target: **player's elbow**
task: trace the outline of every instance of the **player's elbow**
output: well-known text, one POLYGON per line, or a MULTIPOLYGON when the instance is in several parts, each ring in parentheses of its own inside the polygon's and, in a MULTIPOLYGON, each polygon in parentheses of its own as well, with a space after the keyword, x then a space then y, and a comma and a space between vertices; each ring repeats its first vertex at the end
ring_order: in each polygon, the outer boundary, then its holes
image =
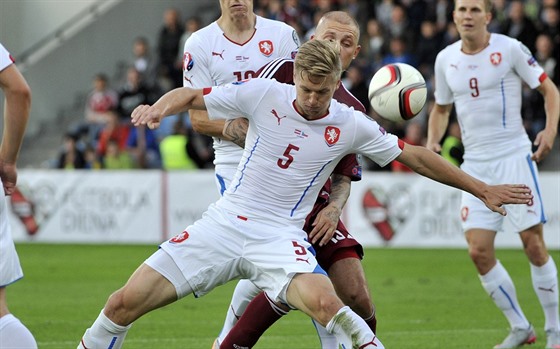
POLYGON ((205 134, 206 130, 205 123, 200 121, 200 120, 193 118, 191 118, 191 125, 193 130, 198 133, 205 134))

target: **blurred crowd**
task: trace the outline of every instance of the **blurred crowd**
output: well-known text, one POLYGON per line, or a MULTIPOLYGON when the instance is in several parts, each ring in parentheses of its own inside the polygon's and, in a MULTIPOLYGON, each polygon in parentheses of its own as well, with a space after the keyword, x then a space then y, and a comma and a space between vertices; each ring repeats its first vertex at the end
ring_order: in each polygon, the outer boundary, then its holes
MULTIPOLYGON (((412 144, 423 145, 425 141, 427 116, 433 104, 433 67, 438 51, 459 39, 452 17, 453 1, 443 0, 254 0, 255 12, 264 17, 288 23, 295 28, 302 42, 310 39, 319 18, 327 11, 342 10, 351 14, 361 26, 361 52, 343 76, 343 83, 368 109, 368 113, 388 130, 412 144), (383 65, 397 62, 407 63, 416 67, 425 77, 428 87, 428 101, 425 108, 414 120, 401 124, 389 123, 379 118, 370 109, 367 94, 369 79, 383 65)), ((134 40, 125 76, 120 83, 110 86, 109 79, 103 72, 94 76, 92 89, 87 99, 83 121, 68 130, 55 167, 62 168, 120 169, 139 168, 184 169, 211 168, 213 157, 211 138, 193 132, 187 114, 166 118, 160 129, 133 128, 128 121, 131 112, 138 104, 153 103, 162 94, 175 87, 182 86, 182 54, 184 43, 191 33, 208 24, 195 17, 182 18, 179 9, 169 8, 164 13, 157 41, 152 47, 146 38, 140 37, 134 40)), ((533 53, 535 58, 555 83, 560 84, 560 66, 558 62, 560 55, 560 12, 558 0, 495 0, 490 31, 507 35, 522 41, 533 53)), ((523 94, 523 113, 526 129, 531 139, 544 127, 545 117, 541 94, 526 87, 523 94)), ((443 143, 443 155, 456 164, 462 162, 462 148, 457 124, 453 120, 443 143)), ((366 170, 408 171, 396 162, 382 170, 373 163, 367 162, 364 166, 366 170)))

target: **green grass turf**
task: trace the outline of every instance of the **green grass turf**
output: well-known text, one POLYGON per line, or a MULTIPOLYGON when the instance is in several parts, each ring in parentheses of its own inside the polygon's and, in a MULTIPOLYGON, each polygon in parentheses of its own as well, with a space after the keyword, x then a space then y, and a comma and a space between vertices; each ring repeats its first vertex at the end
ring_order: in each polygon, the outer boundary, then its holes
MULTIPOLYGON (((465 250, 439 249, 367 249, 364 266, 378 313, 378 335, 388 349, 415 348, 432 349, 441 348, 491 348, 507 335, 508 327, 506 321, 483 290, 465 250)), ((138 265, 156 249, 152 246, 18 244, 17 247, 26 277, 8 288, 9 309, 33 331, 41 349, 75 348, 85 329, 94 321, 110 293, 123 285, 138 265)), ((235 282, 230 283, 199 299, 190 296, 166 307, 155 311, 138 320, 129 332, 123 348, 209 348, 220 329, 235 282)), ((537 330, 538 339, 536 348, 543 348, 545 343, 543 315, 531 284, 529 267, 522 250, 499 250, 497 255, 509 271, 517 287, 517 292, 524 311, 537 330)), ((293 311, 273 326, 259 342, 256 348, 319 348, 318 340, 309 319, 302 312, 293 311)), ((560 260, 560 251, 551 251, 557 264, 560 260)))

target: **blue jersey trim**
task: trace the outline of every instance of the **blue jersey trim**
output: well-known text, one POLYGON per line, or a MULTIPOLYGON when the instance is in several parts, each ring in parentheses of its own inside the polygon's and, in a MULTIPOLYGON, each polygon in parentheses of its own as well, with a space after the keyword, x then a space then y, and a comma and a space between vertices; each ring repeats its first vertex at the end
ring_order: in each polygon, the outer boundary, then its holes
POLYGON ((302 195, 294 207, 291 211, 290 216, 292 217, 294 213, 294 212, 298 207, 307 193, 309 189, 320 174, 331 161, 330 161, 325 164, 322 167, 313 178, 309 184, 304 191, 302 195))
POLYGON ((220 195, 223 196, 223 194, 226 189, 225 181, 224 181, 223 177, 216 173, 216 177, 220 186, 220 195))
POLYGON ((250 161, 252 156, 255 151, 260 139, 260 135, 259 137, 257 137, 256 141, 251 151, 249 156, 245 162, 241 171, 241 175, 238 182, 233 191, 234 192, 238 189, 241 184, 247 165, 250 161))
POLYGON ((542 223, 546 223, 546 218, 544 210, 544 207, 541 194, 540 189, 532 159, 531 158, 530 154, 529 153, 526 157, 527 162, 530 170, 537 193, 536 194, 538 198, 541 203, 541 221, 542 223))
POLYGON ((506 126, 506 99, 504 87, 504 79, 502 79, 500 84, 502 97, 502 122, 504 129, 506 126))

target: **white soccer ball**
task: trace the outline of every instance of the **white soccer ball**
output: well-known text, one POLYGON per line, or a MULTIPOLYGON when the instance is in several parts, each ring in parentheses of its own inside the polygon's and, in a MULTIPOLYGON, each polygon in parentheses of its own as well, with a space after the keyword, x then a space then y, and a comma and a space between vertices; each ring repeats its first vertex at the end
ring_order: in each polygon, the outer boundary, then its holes
POLYGON ((419 71, 410 65, 402 63, 387 64, 381 68, 375 73, 370 82, 368 96, 374 111, 380 116, 388 120, 395 122, 410 120, 420 112, 424 106, 427 98, 427 92, 425 80, 419 71))

